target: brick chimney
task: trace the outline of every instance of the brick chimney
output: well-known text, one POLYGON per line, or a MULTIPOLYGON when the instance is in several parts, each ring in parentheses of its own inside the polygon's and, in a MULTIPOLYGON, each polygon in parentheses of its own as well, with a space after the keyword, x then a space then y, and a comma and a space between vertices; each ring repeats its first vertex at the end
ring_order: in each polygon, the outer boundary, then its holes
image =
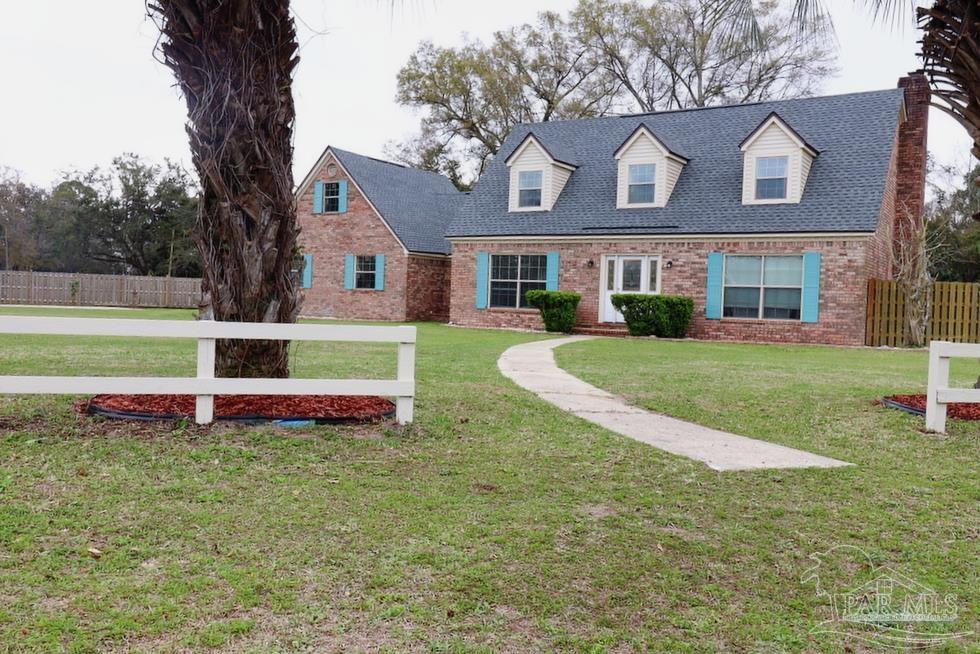
POLYGON ((923 211, 925 202, 925 184, 927 160, 927 147, 928 115, 930 99, 930 89, 928 80, 922 72, 914 72, 898 80, 898 87, 904 89, 906 116, 906 121, 899 126, 898 140, 895 221, 894 238, 908 238, 908 216, 913 217, 916 228, 921 228, 923 211))

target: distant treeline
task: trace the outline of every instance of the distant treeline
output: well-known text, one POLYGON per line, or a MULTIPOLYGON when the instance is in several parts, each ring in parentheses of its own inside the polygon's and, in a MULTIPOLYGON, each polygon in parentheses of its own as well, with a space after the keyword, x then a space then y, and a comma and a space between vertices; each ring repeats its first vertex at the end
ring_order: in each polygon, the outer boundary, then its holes
POLYGON ((0 168, 0 269, 82 273, 127 274, 160 276, 197 277, 201 275, 201 264, 193 242, 192 233, 196 215, 197 190, 188 176, 178 165, 168 161, 161 165, 147 163, 132 153, 114 158, 110 167, 66 173, 48 189, 25 183, 15 171, 0 168))

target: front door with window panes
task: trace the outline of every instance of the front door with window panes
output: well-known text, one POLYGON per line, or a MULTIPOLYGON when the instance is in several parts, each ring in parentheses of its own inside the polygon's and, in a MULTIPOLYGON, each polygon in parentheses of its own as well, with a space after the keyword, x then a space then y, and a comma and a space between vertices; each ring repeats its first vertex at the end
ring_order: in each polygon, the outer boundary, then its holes
POLYGON ((659 293, 660 257, 655 255, 606 255, 603 260, 602 314, 599 319, 603 322, 625 322, 622 314, 616 310, 612 303, 612 295, 619 293, 631 293, 654 294, 659 293))

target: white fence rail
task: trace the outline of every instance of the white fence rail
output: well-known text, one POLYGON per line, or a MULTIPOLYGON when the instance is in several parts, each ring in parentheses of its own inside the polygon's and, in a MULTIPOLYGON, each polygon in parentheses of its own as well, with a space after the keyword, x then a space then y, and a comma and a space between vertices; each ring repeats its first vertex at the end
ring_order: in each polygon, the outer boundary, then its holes
POLYGON ((0 376, 0 394, 86 394, 109 393, 134 394, 196 394, 196 423, 205 425, 213 420, 214 395, 266 394, 271 395, 376 395, 396 398, 396 420, 403 424, 413 421, 415 388, 414 380, 416 328, 411 326, 374 326, 219 322, 213 321, 187 321, 29 317, 4 316, 0 322, 0 333, 38 335, 156 337, 197 339, 197 377, 183 377, 0 376), (262 379, 214 378, 216 339, 241 339, 363 342, 389 342, 398 344, 396 379, 369 380, 357 379, 262 379))
POLYGON ((946 427, 947 403, 980 403, 980 389, 962 388, 949 388, 949 370, 951 358, 980 358, 980 344, 970 343, 957 343, 942 341, 931 341, 929 349, 929 361, 926 415, 926 428, 933 431, 945 433, 946 427))

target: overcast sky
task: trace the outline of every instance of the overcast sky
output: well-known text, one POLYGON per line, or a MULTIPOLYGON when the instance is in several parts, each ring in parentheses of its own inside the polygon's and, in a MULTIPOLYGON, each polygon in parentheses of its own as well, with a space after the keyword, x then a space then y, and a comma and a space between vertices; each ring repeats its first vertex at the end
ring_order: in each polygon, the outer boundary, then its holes
MULTIPOLYGON (((105 164, 119 153, 132 152, 157 161, 169 157, 190 165, 183 126, 185 114, 170 73, 152 57, 157 31, 145 17, 142 0, 32 0, 3 3, 0 12, 0 78, 4 92, 0 110, 0 165, 20 170, 28 181, 48 185, 62 170, 105 164)), ((395 103, 396 74, 421 39, 430 39, 441 45, 459 44, 465 34, 486 40, 495 30, 532 19, 539 10, 567 11, 575 0, 343 0, 293 0, 303 50, 294 86, 296 101, 295 177, 300 180, 327 144, 381 157, 386 142, 413 133, 420 117, 395 103)), ((918 67, 916 36, 909 17, 904 29, 872 24, 870 16, 850 0, 833 0, 829 5, 837 29, 841 74, 825 83, 822 95, 895 87, 898 77, 918 67)), ((969 138, 952 119, 932 109, 929 148, 938 161, 963 165, 968 161, 969 138)))

